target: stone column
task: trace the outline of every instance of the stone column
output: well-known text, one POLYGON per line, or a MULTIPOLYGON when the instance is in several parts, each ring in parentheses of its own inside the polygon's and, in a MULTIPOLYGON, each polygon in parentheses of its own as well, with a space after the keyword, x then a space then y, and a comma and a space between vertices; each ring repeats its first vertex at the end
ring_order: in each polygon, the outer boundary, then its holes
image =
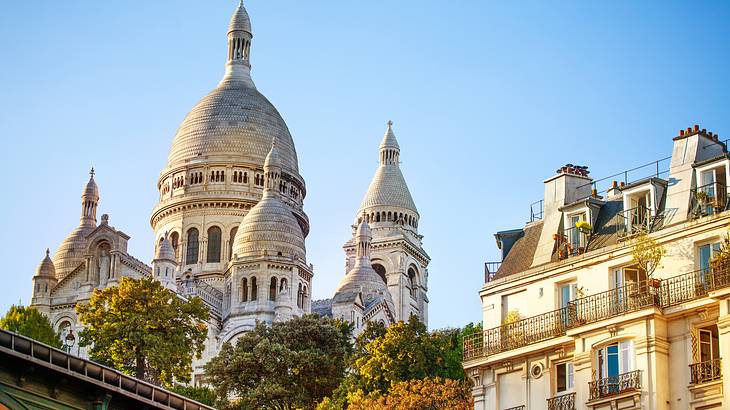
POLYGON ((575 399, 576 408, 579 409, 585 408, 585 404, 590 398, 590 383, 593 378, 591 355, 591 351, 582 351, 582 343, 580 343, 581 339, 576 339, 576 352, 573 357, 574 379, 574 390, 576 394, 575 399))
MULTIPOLYGON (((726 395, 730 390, 730 299, 725 299, 720 301, 719 305, 720 309, 719 316, 717 323, 719 338, 719 345, 721 361, 721 370, 723 386, 722 385, 722 390, 726 395)), ((728 399, 723 398, 723 408, 728 407, 728 399)))

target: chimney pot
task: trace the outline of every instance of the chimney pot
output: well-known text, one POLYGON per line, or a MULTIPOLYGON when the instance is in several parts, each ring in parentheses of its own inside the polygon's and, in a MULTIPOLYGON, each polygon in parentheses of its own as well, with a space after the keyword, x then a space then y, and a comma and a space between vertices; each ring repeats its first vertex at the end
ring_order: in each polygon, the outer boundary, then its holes
POLYGON ((705 130, 704 127, 701 131, 702 134, 707 134, 706 128, 705 130))
POLYGON ((689 126, 686 130, 687 135, 688 134, 691 134, 692 132, 691 126, 690 128, 689 126))
POLYGON ((685 129, 684 131, 684 129, 680 129, 679 132, 679 136, 684 136, 685 129))
POLYGON ((618 182, 615 180, 613 180, 612 183, 612 188, 614 189, 618 187, 618 182))
POLYGON ((694 126, 694 130, 695 132, 699 132, 699 125, 695 124, 694 126))
POLYGON ((623 182, 620 182, 620 187, 624 187, 625 186, 625 182, 621 181, 623 182))

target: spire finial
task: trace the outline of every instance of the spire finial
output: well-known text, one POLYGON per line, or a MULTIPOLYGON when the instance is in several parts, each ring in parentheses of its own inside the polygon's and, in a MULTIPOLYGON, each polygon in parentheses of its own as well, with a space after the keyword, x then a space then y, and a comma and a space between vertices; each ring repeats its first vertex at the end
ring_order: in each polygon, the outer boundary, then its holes
POLYGON ((393 121, 392 120, 388 120, 387 124, 389 128, 391 128, 393 124, 393 121))
POLYGON ((46 256, 48 257, 50 255, 50 251, 48 247, 46 250, 46 256))
POLYGON ((238 8, 243 7, 243 0, 239 0, 239 4, 238 7, 240 7, 238 8))
POLYGON ((91 178, 93 178, 95 174, 95 171, 93 166, 92 166, 89 173, 91 178))

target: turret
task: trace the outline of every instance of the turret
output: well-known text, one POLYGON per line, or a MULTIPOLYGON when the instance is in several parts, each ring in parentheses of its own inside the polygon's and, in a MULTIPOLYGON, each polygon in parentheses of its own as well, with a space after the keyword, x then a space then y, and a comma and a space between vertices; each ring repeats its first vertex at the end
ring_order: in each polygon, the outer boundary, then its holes
POLYGON ((87 224, 92 225, 96 225, 96 213, 100 197, 99 196, 99 190, 94 178, 95 172, 93 166, 90 171, 90 178, 85 187, 82 197, 82 201, 81 224, 83 225, 87 224))
POLYGON ((159 245, 154 259, 152 265, 154 278, 162 283, 164 287, 174 291, 177 287, 175 278, 177 267, 174 250, 168 238, 167 233, 166 233, 159 245))
POLYGON ((50 252, 47 248, 46 254, 36 270, 36 272, 32 279, 33 285, 33 289, 31 305, 46 315, 50 315, 50 297, 52 289, 56 286, 58 282, 55 275, 55 267, 50 257, 50 252))
POLYGON ((226 67, 226 74, 223 80, 232 79, 241 80, 246 82, 253 87, 253 83, 250 74, 250 53, 252 36, 251 24, 249 16, 241 1, 231 17, 227 34, 228 47, 228 51, 226 67))

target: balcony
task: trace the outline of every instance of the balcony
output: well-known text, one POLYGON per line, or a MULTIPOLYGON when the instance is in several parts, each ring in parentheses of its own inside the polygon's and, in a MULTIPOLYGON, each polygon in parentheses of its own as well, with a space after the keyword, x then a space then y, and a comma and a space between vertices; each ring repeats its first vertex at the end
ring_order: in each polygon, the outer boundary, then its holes
POLYGON ((589 390, 590 396, 589 401, 600 399, 624 393, 635 391, 639 391, 641 388, 641 370, 636 370, 630 372, 595 380, 589 383, 589 390))
POLYGON ((570 393, 547 399, 547 406, 548 410, 575 410, 575 393, 570 393))
POLYGON ((622 211, 616 215, 616 227, 619 240, 627 239, 644 232, 648 233, 651 232, 654 219, 654 216, 652 210, 642 206, 622 211))
POLYGON ((690 203, 690 215, 692 219, 696 219, 702 217, 716 214, 727 209, 727 185, 716 183, 710 183, 691 190, 690 203))
POLYGON ((725 266, 690 272, 661 280, 653 279, 628 283, 624 286, 571 301, 567 307, 508 323, 464 337, 463 346, 463 357, 465 361, 508 351, 565 335, 567 330, 634 312, 651 307, 656 307, 662 309, 705 297, 712 291, 730 286, 730 266, 725 266))
POLYGON ((696 385, 706 383, 713 381, 722 379, 721 370, 721 359, 719 358, 713 360, 691 364, 690 366, 691 384, 696 385))
POLYGON ((496 274, 498 270, 501 265, 501 262, 485 262, 484 266, 485 282, 486 283, 488 283, 495 279, 496 274))
POLYGON ((506 410, 525 410, 525 405, 518 405, 520 406, 516 406, 505 409, 506 410))
POLYGON ((590 238, 590 233, 578 227, 573 227, 564 230, 562 234, 555 234, 553 237, 555 241, 558 255, 558 259, 562 260, 567 258, 585 253, 587 249, 590 238))

